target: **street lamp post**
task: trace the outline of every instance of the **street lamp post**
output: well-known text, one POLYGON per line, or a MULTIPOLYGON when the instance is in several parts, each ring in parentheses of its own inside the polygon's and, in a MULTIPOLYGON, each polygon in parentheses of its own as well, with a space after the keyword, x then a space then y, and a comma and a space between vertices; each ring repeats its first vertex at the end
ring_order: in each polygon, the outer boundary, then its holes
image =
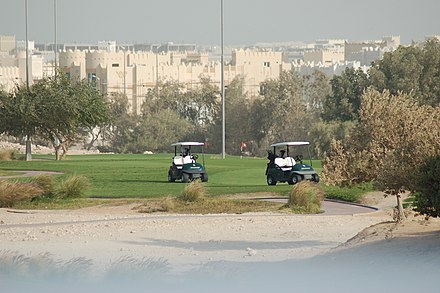
MULTIPOLYGON (((26 64, 25 68, 26 76, 26 82, 27 94, 31 93, 30 92, 29 81, 29 62, 28 41, 28 0, 25 0, 25 46, 26 56, 25 54, 26 64)), ((32 157, 31 136, 28 132, 26 138, 25 157, 26 161, 32 161, 32 157)))
POLYGON ((57 76, 57 6, 56 4, 57 0, 55 0, 53 1, 54 7, 54 73, 55 79, 57 76))
POLYGON ((224 77, 224 34, 223 25, 224 27, 223 18, 224 20, 223 11, 223 0, 221 0, 221 92, 222 114, 222 157, 224 160, 226 155, 225 150, 225 96, 224 77))

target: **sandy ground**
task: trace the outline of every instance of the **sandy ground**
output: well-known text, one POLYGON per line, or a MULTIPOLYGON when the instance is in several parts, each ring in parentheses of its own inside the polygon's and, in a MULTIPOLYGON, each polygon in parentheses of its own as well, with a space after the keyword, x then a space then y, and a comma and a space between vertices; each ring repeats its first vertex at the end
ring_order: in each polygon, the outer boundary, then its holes
MULTIPOLYGON (((154 288, 148 292, 264 292, 275 289, 268 286, 267 279, 280 290, 290 288, 293 278, 297 288, 311 292, 325 291, 330 292, 371 292, 371 287, 358 286, 374 279, 376 284, 387 281, 381 276, 397 274, 396 278, 421 276, 426 279, 422 288, 436 290, 435 276, 440 269, 440 220, 411 215, 407 221, 397 225, 392 222, 391 209, 394 205, 395 198, 384 198, 379 194, 371 194, 365 199, 380 210, 374 212, 348 215, 292 215, 269 213, 202 215, 142 214, 135 210, 137 205, 111 206, 107 205, 73 210, 56 210, 20 211, 0 208, 0 259, 14 269, 24 262, 23 257, 35 258, 44 255, 52 259, 58 267, 71 263, 86 263, 89 275, 104 276, 106 286, 94 283, 98 288, 91 289, 89 282, 83 292, 120 292, 122 284, 136 290, 135 285, 145 288, 145 279, 154 288), (158 282, 159 278, 155 277, 153 282, 143 274, 140 284, 126 278, 116 284, 111 282, 121 279, 121 269, 116 279, 113 272, 118 264, 132 271, 162 272, 168 277, 165 283, 158 282), (342 278, 343 280, 329 288, 326 284, 342 278), (320 275, 321 282, 316 282, 312 276, 320 275)), ((13 282, 8 278, 5 286, 13 292, 30 289, 21 281, 13 282)), ((403 283, 404 287, 381 285, 382 289, 398 289, 402 292, 412 292, 421 286, 403 283)), ((45 283, 40 292, 52 292, 45 283)), ((70 291, 66 287, 65 292, 78 292, 77 285, 70 291)))
POLYGON ((169 264, 171 271, 187 271, 212 261, 251 262, 268 262, 307 258, 323 254, 343 245, 350 246, 372 241, 399 237, 440 230, 440 223, 436 218, 426 222, 425 217, 414 217, 400 226, 391 222, 391 208, 394 204, 394 198, 384 199, 377 194, 370 198, 381 209, 377 212, 349 215, 292 215, 268 213, 255 213, 236 215, 183 215, 161 214, 140 214, 135 210, 136 204, 120 206, 101 206, 72 210, 53 210, 19 211, 8 209, 0 209, 0 250, 30 255, 49 253, 56 259, 67 260, 77 257, 82 257, 92 260, 95 269, 104 270, 113 262, 125 257, 144 258, 163 261, 169 264))
POLYGON ((25 254, 36 254, 48 252, 56 258, 66 260, 76 257, 84 257, 92 260, 98 269, 104 269, 111 263, 123 257, 148 258, 166 260, 173 271, 186 271, 211 261, 229 261, 250 262, 273 261, 310 257, 327 251, 343 243, 365 228, 383 221, 389 220, 389 216, 381 213, 375 213, 367 215, 327 216, 300 216, 262 213, 235 215, 140 215, 127 206, 119 207, 101 207, 70 211, 37 211, 27 214, 11 212, 7 210, 0 210, 0 246, 3 250, 16 251, 25 254))

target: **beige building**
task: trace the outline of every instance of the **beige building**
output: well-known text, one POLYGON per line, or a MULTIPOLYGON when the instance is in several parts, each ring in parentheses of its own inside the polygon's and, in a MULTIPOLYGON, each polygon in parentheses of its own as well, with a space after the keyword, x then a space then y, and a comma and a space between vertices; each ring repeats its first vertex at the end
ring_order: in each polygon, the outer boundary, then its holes
POLYGON ((328 48, 319 50, 309 51, 304 52, 304 56, 303 59, 305 63, 314 64, 321 64, 326 67, 326 66, 330 66, 334 64, 344 62, 345 58, 344 57, 344 48, 342 47, 336 47, 334 48, 328 48))
MULTIPOLYGON (((186 85, 187 90, 199 86, 201 76, 209 78, 212 82, 220 87, 221 73, 221 64, 217 62, 209 62, 207 54, 192 52, 171 52, 165 53, 137 52, 117 50, 109 50, 65 51, 59 53, 59 65, 61 69, 70 75, 95 81, 98 89, 105 93, 125 93, 128 97, 131 109, 133 113, 139 114, 147 92, 156 86, 159 81, 175 81, 186 85)), ((232 52, 232 61, 224 66, 225 85, 229 84, 236 76, 240 75, 244 77, 245 85, 245 91, 250 95, 257 95, 260 83, 266 79, 279 77, 282 70, 290 70, 291 68, 284 53, 268 51, 258 52, 246 50, 238 50, 232 52)))
MULTIPOLYGON (((18 83, 18 84, 26 82, 26 55, 24 51, 20 51, 17 55, 0 55, 0 84, 4 90, 9 91, 18 83)), ((29 64, 28 68, 29 72, 29 84, 31 84, 35 81, 41 79, 43 76, 43 58, 39 55, 35 55, 29 54, 29 64)))
POLYGON ((0 35, 0 53, 4 52, 9 54, 14 52, 16 48, 16 41, 15 36, 10 36, 0 35))

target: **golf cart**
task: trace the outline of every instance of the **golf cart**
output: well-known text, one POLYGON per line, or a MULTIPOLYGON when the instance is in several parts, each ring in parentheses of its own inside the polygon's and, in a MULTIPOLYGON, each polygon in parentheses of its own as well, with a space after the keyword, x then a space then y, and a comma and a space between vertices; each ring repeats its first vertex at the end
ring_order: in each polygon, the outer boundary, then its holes
POLYGON ((298 141, 296 142, 280 142, 271 145, 272 150, 268 150, 268 156, 269 162, 266 169, 267 183, 269 185, 275 185, 279 182, 287 182, 291 185, 295 184, 303 180, 310 180, 315 182, 319 182, 319 176, 312 167, 312 162, 310 158, 310 165, 303 163, 303 154, 300 152, 304 150, 303 146, 307 146, 308 157, 311 158, 309 146, 309 142, 303 141, 298 141), (292 158, 291 153, 295 151, 296 155, 292 158))
POLYGON ((205 166, 203 150, 204 143, 198 142, 179 142, 171 145, 174 146, 174 156, 172 159, 172 164, 169 169, 168 174, 168 182, 175 182, 175 180, 180 180, 186 183, 196 179, 200 179, 204 182, 208 182, 208 174, 205 169, 204 164, 205 166), (203 164, 197 163, 198 155, 193 153, 192 152, 192 147, 199 146, 201 147, 203 164))

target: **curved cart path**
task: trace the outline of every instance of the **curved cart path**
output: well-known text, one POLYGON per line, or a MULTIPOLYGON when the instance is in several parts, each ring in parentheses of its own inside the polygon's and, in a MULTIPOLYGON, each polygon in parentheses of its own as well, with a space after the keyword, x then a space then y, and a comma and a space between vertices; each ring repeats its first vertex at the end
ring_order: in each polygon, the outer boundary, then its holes
POLYGON ((17 172, 21 174, 5 176, 0 176, 0 179, 21 178, 19 177, 31 177, 36 176, 42 174, 48 174, 52 175, 63 174, 62 172, 50 171, 44 171, 26 170, 19 170, 15 171, 11 171, 13 172, 17 172))

